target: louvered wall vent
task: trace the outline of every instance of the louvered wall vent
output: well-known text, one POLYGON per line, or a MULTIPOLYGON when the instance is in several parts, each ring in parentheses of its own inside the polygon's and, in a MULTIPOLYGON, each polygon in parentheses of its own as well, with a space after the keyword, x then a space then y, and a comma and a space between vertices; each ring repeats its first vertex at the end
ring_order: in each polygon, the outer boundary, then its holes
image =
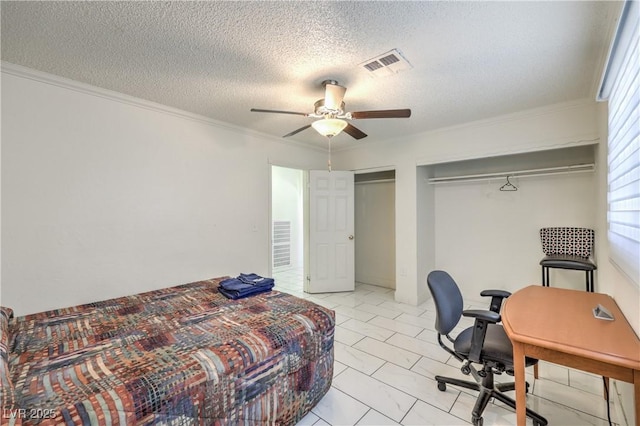
POLYGON ((392 75, 401 71, 412 68, 412 66, 404 57, 399 50, 394 49, 390 51, 366 61, 359 65, 361 67, 365 69, 370 75, 375 77, 392 75))
POLYGON ((291 221, 273 221, 273 267, 275 268, 287 266, 291 265, 291 221))

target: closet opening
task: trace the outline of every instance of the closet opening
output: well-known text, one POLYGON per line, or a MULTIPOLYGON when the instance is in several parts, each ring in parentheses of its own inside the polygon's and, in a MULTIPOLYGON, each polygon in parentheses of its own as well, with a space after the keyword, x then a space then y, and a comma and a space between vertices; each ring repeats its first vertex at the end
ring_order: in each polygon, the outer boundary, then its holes
POLYGON ((354 193, 355 213, 355 278, 356 282, 384 287, 392 289, 396 289, 395 204, 395 169, 375 172, 355 174, 355 189, 354 193))

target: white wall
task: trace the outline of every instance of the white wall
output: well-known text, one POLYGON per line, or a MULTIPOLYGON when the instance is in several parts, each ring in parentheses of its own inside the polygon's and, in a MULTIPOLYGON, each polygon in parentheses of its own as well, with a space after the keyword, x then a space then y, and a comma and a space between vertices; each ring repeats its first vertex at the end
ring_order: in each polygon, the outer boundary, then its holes
POLYGON ((429 295, 428 289, 426 285, 426 278, 429 272, 436 269, 436 220, 435 197, 435 185, 430 185, 428 182, 430 172, 429 167, 421 166, 417 168, 416 176, 417 222, 416 228, 417 242, 417 275, 418 279, 417 288, 417 300, 425 300, 429 295))
POLYGON ((18 315, 98 300, 217 276, 247 272, 268 273, 269 252, 270 162, 292 164, 304 169, 324 167, 325 153, 219 124, 203 118, 20 68, 3 66, 2 85, 2 305, 13 307, 18 315))
POLYGON ((304 172, 300 170, 276 166, 272 167, 272 221, 291 221, 291 263, 290 268, 302 268, 304 265, 303 248, 304 248, 303 198, 304 172))
POLYGON ((373 182, 359 182, 355 184, 354 194, 355 208, 355 281, 395 289, 395 181, 373 182))
MULTIPOLYGON (((435 261, 441 248, 432 249, 423 242, 418 243, 418 231, 428 232, 429 226, 420 227, 428 209, 428 196, 421 189, 425 178, 418 166, 443 162, 503 155, 595 143, 599 137, 595 102, 585 100, 520 112, 503 116, 389 141, 363 144, 334 153, 334 165, 340 169, 371 169, 384 167, 396 169, 396 300, 412 304, 420 303, 427 299, 424 270, 429 266, 440 267, 435 261)), ((513 291, 527 284, 511 283, 513 291)), ((488 281, 488 277, 481 277, 482 281, 488 281)))
MULTIPOLYGON (((463 289, 466 296, 478 299, 481 291, 488 288, 514 290, 528 285, 541 283, 541 269, 539 262, 543 256, 538 229, 548 226, 570 226, 595 228, 595 215, 593 189, 595 182, 594 172, 580 174, 514 179, 509 180, 519 189, 513 192, 502 192, 498 189, 505 183, 506 179, 491 181, 435 185, 435 230, 436 264, 438 268, 448 271, 463 289)), ((585 290, 585 273, 553 269, 549 272, 551 285, 585 290)))

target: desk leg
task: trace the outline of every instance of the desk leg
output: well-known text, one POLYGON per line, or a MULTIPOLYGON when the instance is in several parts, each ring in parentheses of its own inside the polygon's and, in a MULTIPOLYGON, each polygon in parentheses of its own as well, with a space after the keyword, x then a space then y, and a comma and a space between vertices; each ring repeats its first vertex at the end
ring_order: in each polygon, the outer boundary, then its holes
POLYGON ((640 424, 640 370, 634 370, 634 392, 635 414, 635 424, 640 424))
POLYGON ((514 367, 515 383, 516 403, 517 426, 526 426, 526 396, 525 373, 525 363, 524 344, 519 342, 512 342, 513 347, 514 367))

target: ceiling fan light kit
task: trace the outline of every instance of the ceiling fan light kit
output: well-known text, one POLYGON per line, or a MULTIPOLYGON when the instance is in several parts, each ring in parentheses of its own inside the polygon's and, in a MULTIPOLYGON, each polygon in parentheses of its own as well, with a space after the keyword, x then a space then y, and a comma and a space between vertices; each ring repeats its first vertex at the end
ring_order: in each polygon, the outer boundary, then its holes
POLYGON ((338 105, 330 103, 327 103, 325 99, 321 99, 316 101, 314 105, 314 113, 308 114, 308 116, 316 118, 321 118, 329 116, 335 117, 338 116, 341 118, 348 118, 344 113, 345 104, 342 102, 338 105))
POLYGON ((340 133, 346 127, 348 123, 343 120, 335 118, 328 118, 314 121, 311 125, 318 133, 326 137, 330 138, 340 133))

